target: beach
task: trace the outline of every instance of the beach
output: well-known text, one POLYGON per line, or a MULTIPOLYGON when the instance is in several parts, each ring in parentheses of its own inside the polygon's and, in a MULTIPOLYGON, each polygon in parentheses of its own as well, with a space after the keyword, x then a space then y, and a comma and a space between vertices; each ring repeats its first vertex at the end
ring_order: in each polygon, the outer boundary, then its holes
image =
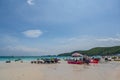
POLYGON ((105 63, 93 64, 88 65, 90 66, 84 65, 67 64, 67 62, 63 61, 60 62, 62 63, 52 64, 32 64, 29 62, 25 62, 21 63, 19 62, 3 63, 5 62, 0 63, 0 80, 120 80, 120 62, 113 62, 115 61, 105 63))

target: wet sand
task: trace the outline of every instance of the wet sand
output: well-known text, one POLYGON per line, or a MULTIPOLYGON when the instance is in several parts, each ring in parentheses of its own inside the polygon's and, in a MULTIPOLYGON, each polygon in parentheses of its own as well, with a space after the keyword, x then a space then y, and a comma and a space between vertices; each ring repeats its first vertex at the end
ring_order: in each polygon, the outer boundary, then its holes
POLYGON ((112 62, 100 64, 90 64, 89 66, 83 65, 76 65, 68 64, 64 61, 63 61, 59 64, 32 64, 27 62, 27 63, 14 62, 10 63, 6 64, 8 63, 0 63, 0 80, 120 80, 120 62, 112 62))

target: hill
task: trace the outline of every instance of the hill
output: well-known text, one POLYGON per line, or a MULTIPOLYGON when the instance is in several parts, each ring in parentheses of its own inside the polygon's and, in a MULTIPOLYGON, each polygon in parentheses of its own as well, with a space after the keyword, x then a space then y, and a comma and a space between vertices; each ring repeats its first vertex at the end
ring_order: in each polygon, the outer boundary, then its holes
POLYGON ((96 47, 89 50, 85 50, 81 51, 82 50, 74 51, 72 52, 59 54, 58 56, 72 56, 70 55, 76 52, 86 55, 92 56, 95 55, 102 55, 100 56, 109 55, 114 55, 120 53, 120 46, 115 46, 113 47, 96 47))

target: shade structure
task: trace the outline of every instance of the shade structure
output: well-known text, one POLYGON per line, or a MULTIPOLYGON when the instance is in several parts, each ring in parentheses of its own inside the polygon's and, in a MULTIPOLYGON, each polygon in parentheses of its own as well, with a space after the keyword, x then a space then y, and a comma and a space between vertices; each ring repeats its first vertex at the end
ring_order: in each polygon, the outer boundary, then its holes
POLYGON ((73 52, 72 57, 77 57, 84 56, 82 54, 78 53, 74 53, 73 52))

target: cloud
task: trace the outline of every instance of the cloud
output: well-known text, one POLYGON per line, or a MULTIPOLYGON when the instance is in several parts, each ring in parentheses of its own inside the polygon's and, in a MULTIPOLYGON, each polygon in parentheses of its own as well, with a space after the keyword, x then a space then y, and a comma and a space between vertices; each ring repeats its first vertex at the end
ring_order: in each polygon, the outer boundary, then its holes
POLYGON ((40 52, 40 50, 36 48, 32 48, 23 46, 8 46, 5 48, 11 51, 16 51, 29 52, 40 52))
MULTIPOLYGON (((0 52, 4 52, 5 54, 3 54, 4 56, 7 52, 7 54, 10 53, 14 54, 15 55, 22 55, 20 54, 25 55, 34 55, 32 56, 44 55, 57 54, 62 52, 62 49, 56 48, 58 47, 53 48, 53 46, 48 48, 42 47, 32 47, 34 46, 30 47, 32 46, 21 45, 11 46, 12 45, 9 45, 5 46, 1 48, 0 47, 0 52)), ((63 50, 63 52, 64 52, 64 51, 63 50)), ((0 53, 0 55, 1 55, 1 54, 0 53)))
POLYGON ((18 41, 19 40, 15 37, 6 35, 5 36, 1 36, 0 42, 1 41, 3 43, 17 43, 18 41))
POLYGON ((33 38, 37 38, 42 35, 43 32, 40 30, 29 30, 22 32, 26 37, 33 38))
POLYGON ((3 51, 4 53, 8 53, 8 52, 12 54, 13 52, 15 56, 16 55, 42 55, 53 54, 57 54, 62 53, 69 52, 77 50, 86 50, 90 49, 94 47, 107 47, 120 45, 120 38, 116 37, 100 37, 90 36, 86 37, 88 36, 79 37, 75 36, 77 37, 64 38, 60 38, 52 39, 52 41, 49 41, 52 43, 43 43, 44 45, 45 46, 41 45, 35 45, 33 48, 33 45, 29 45, 23 44, 25 45, 21 44, 23 45, 18 44, 14 45, 9 44, 4 46, 1 48, 0 49, 1 53, 3 51))
POLYGON ((35 0, 27 0, 27 3, 30 5, 34 5, 33 1, 35 0))
POLYGON ((61 39, 57 39, 53 42, 57 41, 55 42, 58 42, 57 47, 54 47, 54 50, 58 51, 58 53, 70 52, 76 50, 86 50, 90 49, 94 47, 105 47, 116 46, 120 45, 120 38, 118 37, 104 37, 90 36, 84 36, 80 37, 76 37, 68 38, 61 39))
POLYGON ((110 41, 120 41, 120 38, 104 38, 100 39, 96 39, 99 41, 107 41, 105 42, 110 41))
MULTIPOLYGON (((21 8, 25 11, 20 11, 22 12, 21 14, 25 20, 32 22, 36 22, 38 25, 40 21, 51 22, 55 23, 56 22, 60 23, 60 22, 64 23, 62 22, 76 22, 78 20, 80 21, 81 19, 81 24, 83 20, 87 21, 92 18, 92 20, 97 19, 99 18, 97 17, 100 17, 98 21, 100 21, 102 17, 106 16, 106 14, 110 14, 108 16, 115 13, 120 10, 115 9, 117 8, 117 4, 115 2, 117 1, 111 0, 109 1, 109 5, 108 3, 107 5, 108 1, 106 0, 107 1, 103 0, 89 0, 91 1, 87 0, 51 0, 47 1, 43 0, 36 0, 37 2, 36 1, 36 6, 33 7, 33 10, 26 10, 25 7, 23 7, 21 8), (22 14, 23 13, 25 14, 22 14), (29 14, 30 13, 32 14, 29 14), (25 16, 27 17, 24 17, 25 16)), ((27 0, 27 2, 29 5, 33 5, 35 0, 27 0)))
POLYGON ((116 36, 120 38, 120 33, 117 33, 116 36))
POLYGON ((34 54, 39 53, 47 53, 47 51, 41 48, 36 47, 38 48, 34 47, 22 46, 24 45, 20 46, 22 45, 13 46, 9 45, 7 46, 6 46, 2 48, 1 49, 1 50, 13 52, 18 52, 31 53, 36 53, 34 54))

